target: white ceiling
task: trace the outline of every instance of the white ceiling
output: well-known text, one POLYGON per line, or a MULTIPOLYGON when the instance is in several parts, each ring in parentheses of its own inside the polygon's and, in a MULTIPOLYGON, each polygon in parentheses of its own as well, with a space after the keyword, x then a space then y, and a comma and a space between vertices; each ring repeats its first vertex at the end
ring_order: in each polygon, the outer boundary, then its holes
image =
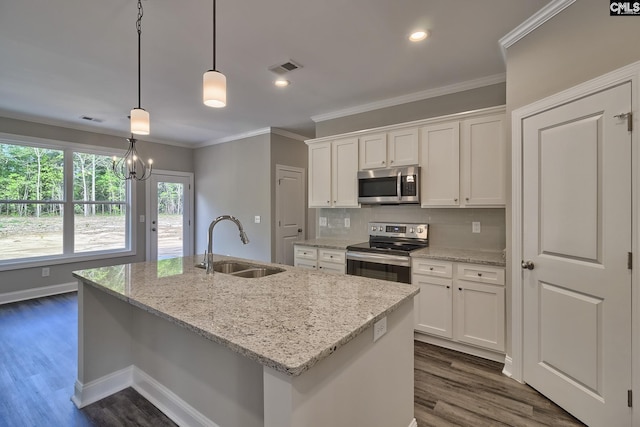
MULTIPOLYGON (((202 104, 202 74, 212 67, 212 2, 208 0, 143 0, 144 14, 142 25, 142 106, 151 114, 151 135, 145 140, 201 145, 268 127, 278 127, 313 138, 315 132, 312 117, 388 99, 484 78, 494 79, 506 71, 498 40, 544 6, 549 0, 217 0, 217 68, 228 77, 228 106, 223 109, 208 108, 202 104), (271 84, 276 76, 267 68, 291 59, 304 66, 286 76, 293 84, 282 90, 271 84), (417 45, 406 40, 414 28, 427 28, 432 36, 417 45)), ((136 0, 0 0, 0 115, 128 137, 128 111, 137 105, 137 65, 136 0), (81 115, 101 119, 102 123, 83 121, 81 115)))

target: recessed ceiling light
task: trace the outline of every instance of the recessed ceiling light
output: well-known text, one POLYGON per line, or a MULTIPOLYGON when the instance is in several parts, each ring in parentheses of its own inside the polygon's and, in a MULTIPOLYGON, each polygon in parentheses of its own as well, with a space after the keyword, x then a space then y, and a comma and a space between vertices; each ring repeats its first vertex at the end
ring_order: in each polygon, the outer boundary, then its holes
POLYGON ((287 87, 289 84, 290 86, 290 81, 289 81, 285 79, 278 79, 274 81, 275 86, 280 87, 287 87))
POLYGON ((417 32, 413 32, 409 37, 409 41, 416 42, 421 41, 427 38, 429 34, 428 33, 427 31, 415 31, 417 32))

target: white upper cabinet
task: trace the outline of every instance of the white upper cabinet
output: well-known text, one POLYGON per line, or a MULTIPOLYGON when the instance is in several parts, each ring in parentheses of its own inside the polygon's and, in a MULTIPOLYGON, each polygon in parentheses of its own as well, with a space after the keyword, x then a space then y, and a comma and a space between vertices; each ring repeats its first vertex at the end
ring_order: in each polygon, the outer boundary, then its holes
POLYGON ((346 138, 333 141, 325 142, 309 143, 309 207, 358 207, 357 173, 358 169, 358 138, 346 138))
POLYGON ((421 127, 420 159, 421 173, 421 207, 492 207, 505 205, 506 171, 507 165, 504 114, 487 116, 421 127))
POLYGON ((465 120, 461 123, 461 188, 464 206, 501 206, 505 205, 507 159, 506 154, 505 115, 501 114, 465 120))
POLYGON ((421 169, 421 203, 422 207, 443 206, 459 206, 459 121, 447 123, 423 127, 420 131, 421 135, 420 163, 421 169))
POLYGON ((417 127, 411 128, 392 131, 388 133, 388 151, 387 149, 389 167, 412 165, 418 164, 419 158, 419 142, 418 129, 417 127))
POLYGON ((361 170, 366 169, 383 168, 388 167, 387 160, 387 133, 379 133, 364 136, 359 138, 359 167, 361 170))
POLYGON ((359 166, 360 170, 411 165, 417 165, 419 160, 418 156, 419 150, 418 127, 409 128, 396 130, 385 133, 378 133, 363 136, 359 138, 359 166))

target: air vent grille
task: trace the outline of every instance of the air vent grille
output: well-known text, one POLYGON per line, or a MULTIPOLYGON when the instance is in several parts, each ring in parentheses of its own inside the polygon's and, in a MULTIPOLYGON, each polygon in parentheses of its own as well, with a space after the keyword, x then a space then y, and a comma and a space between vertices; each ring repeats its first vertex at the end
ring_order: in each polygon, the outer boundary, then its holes
POLYGON ((80 118, 84 120, 91 121, 99 123, 101 123, 105 120, 88 116, 80 116, 80 118))
POLYGON ((289 60, 285 62, 268 67, 269 70, 274 73, 280 75, 282 75, 303 67, 300 64, 293 61, 294 60, 289 60))

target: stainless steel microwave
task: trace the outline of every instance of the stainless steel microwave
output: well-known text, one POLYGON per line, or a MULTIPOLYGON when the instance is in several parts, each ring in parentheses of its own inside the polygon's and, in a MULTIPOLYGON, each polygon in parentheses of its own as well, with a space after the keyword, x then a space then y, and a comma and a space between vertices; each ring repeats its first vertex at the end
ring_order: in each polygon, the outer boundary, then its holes
POLYGON ((400 168, 367 170, 358 172, 358 201, 362 204, 419 204, 420 167, 416 166, 409 166, 400 168))

